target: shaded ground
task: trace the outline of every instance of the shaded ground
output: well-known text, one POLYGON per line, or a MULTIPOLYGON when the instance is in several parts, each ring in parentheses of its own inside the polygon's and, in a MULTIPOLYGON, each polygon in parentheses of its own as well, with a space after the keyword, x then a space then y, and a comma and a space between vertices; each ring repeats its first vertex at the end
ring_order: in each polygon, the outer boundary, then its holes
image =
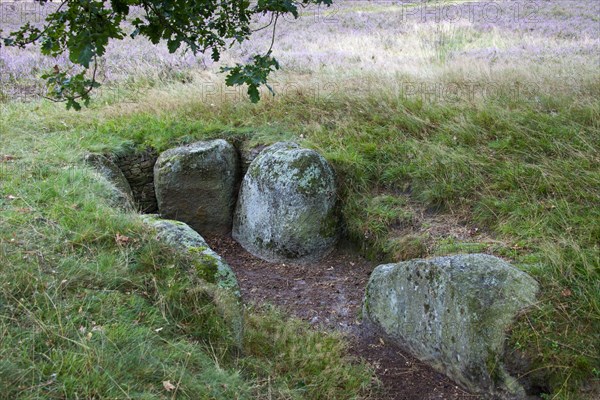
POLYGON ((226 260, 236 273, 245 301, 277 305, 290 313, 315 325, 344 332, 352 342, 351 353, 368 361, 375 369, 377 376, 383 382, 384 392, 380 396, 380 400, 434 400, 480 399, 467 392, 449 379, 433 370, 387 341, 361 322, 361 305, 365 287, 375 264, 366 260, 349 248, 341 248, 317 264, 304 265, 272 264, 254 257, 229 237, 206 238, 210 246, 226 260))

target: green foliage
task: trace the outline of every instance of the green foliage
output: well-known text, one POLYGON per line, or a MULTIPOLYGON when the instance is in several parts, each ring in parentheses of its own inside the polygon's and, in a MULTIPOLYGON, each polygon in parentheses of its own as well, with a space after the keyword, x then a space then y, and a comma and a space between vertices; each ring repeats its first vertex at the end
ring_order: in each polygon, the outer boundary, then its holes
MULTIPOLYGON (((128 36, 134 38, 140 36, 146 37, 154 44, 165 41, 170 52, 174 52, 182 47, 193 54, 209 52, 213 61, 219 61, 222 52, 234 43, 248 40, 252 34, 251 24, 253 17, 270 13, 274 32, 279 15, 290 14, 298 18, 298 5, 319 4, 330 5, 332 0, 261 0, 254 4, 246 0, 204 0, 198 1, 176 0, 111 0, 109 6, 103 0, 64 0, 56 10, 48 15, 43 26, 39 28, 28 22, 6 37, 0 36, 0 45, 24 47, 29 44, 41 42, 41 54, 56 56, 67 53, 72 64, 81 67, 82 71, 71 74, 57 68, 43 75, 50 87, 48 96, 55 101, 67 101, 67 108, 81 109, 80 100, 87 106, 90 100, 89 93, 99 85, 96 81, 96 71, 98 59, 103 56, 109 43, 120 40, 128 36), (133 31, 125 32, 125 21, 130 21, 133 31), (91 77, 85 76, 93 64, 91 77), (134 9, 142 13, 133 13, 134 9)), ((251 63, 222 69, 229 72, 226 80, 228 85, 248 85, 248 93, 253 103, 260 99, 258 87, 266 83, 268 75, 279 66, 268 48, 265 55, 253 55, 251 63)), ((48 0, 36 0, 43 5, 48 0)))
POLYGON ((358 368, 349 363, 344 363, 330 368, 341 360, 351 362, 347 357, 347 343, 340 341, 340 334, 319 332, 309 327, 301 321, 292 319, 282 324, 283 314, 271 307, 265 307, 254 311, 247 317, 245 350, 249 356, 241 360, 241 366, 261 381, 267 381, 273 398, 298 399, 356 399, 366 392, 370 384, 370 374, 366 368, 358 368), (303 365, 302 369, 294 368, 298 365, 303 365), (299 336, 305 340, 299 341, 299 336))
POLYGON ((81 105, 77 99, 81 99, 87 107, 90 101, 90 93, 92 89, 101 85, 93 79, 89 79, 85 77, 85 72, 81 72, 70 77, 67 72, 62 72, 56 69, 54 73, 42 75, 42 78, 47 80, 48 90, 48 94, 51 99, 66 99, 66 104, 67 110, 72 108, 78 111, 81 109, 81 105))
MULTIPOLYGON (((388 260, 390 254, 406 253, 415 256, 415 252, 408 247, 419 247, 416 241, 405 238, 401 241, 388 242, 388 233, 394 229, 409 227, 412 223, 413 216, 406 206, 407 201, 403 197, 387 195, 368 195, 352 198, 344 206, 344 212, 347 217, 346 222, 353 238, 356 242, 361 243, 364 251, 375 259, 382 260, 388 260), (375 254, 385 249, 385 254, 375 254)), ((417 256, 422 253, 417 251, 417 256)))
MULTIPOLYGON (((248 94, 252 102, 255 103, 259 101, 260 97, 258 88, 262 85, 266 84, 269 73, 280 68, 277 61, 268 54, 264 56, 254 56, 252 64, 244 65, 238 64, 234 67, 225 67, 221 70, 229 73, 225 81, 228 86, 241 85, 246 84, 248 87, 248 94)), ((273 95, 276 94, 271 87, 272 86, 266 85, 273 95)))

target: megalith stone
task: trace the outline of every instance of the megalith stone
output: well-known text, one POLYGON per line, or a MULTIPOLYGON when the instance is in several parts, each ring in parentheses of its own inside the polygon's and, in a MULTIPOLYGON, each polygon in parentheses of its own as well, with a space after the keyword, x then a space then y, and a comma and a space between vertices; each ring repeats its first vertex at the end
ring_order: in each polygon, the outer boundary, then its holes
POLYGON ((233 236, 245 249, 254 255, 270 262, 290 262, 305 263, 320 259, 333 249, 338 238, 339 224, 336 208, 336 183, 333 169, 323 157, 313 150, 302 148, 295 143, 280 142, 266 148, 253 160, 243 180, 234 217, 233 236))
POLYGON ((519 311, 529 306, 535 301, 538 285, 533 278, 497 257, 483 254, 471 254, 425 259, 420 259, 378 266, 372 273, 366 291, 364 306, 364 317, 414 355, 450 377, 470 390, 493 397, 514 399, 524 397, 523 388, 504 370, 503 353, 506 332, 519 311))
POLYGON ((232 219, 239 174, 239 164, 237 152, 233 146, 224 140, 219 140, 197 142, 189 145, 171 149, 164 152, 160 155, 154 167, 154 180, 159 212, 163 217, 183 221, 202 234, 219 233, 228 233, 231 229, 232 219))
POLYGON ((241 346, 243 331, 243 309, 240 290, 235 274, 229 265, 215 252, 209 247, 204 238, 185 223, 178 221, 162 219, 154 215, 143 215, 142 220, 156 231, 156 238, 182 254, 191 257, 196 274, 206 282, 216 286, 219 290, 209 293, 223 316, 230 324, 232 332, 237 343, 241 346))

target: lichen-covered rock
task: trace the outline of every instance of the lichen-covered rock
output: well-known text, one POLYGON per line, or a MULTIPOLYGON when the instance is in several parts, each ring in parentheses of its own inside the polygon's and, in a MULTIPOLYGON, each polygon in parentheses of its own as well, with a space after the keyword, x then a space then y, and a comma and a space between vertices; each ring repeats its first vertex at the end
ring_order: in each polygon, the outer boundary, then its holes
POLYGON ((194 262, 195 273, 205 281, 221 289, 214 293, 214 302, 226 319, 230 322, 236 342, 241 346, 243 330, 243 315, 240 290, 235 274, 227 263, 209 247, 203 237, 183 222, 162 219, 154 215, 145 215, 141 217, 145 223, 157 231, 157 239, 184 254, 191 257, 194 262))
POLYGON ((506 332, 518 312, 534 303, 538 287, 534 279, 499 258, 482 254, 471 254, 406 261, 396 264, 381 265, 373 271, 367 287, 364 305, 364 314, 367 319, 418 358, 428 363, 474 392, 486 393, 490 397, 508 398, 512 399, 524 396, 523 388, 505 371, 502 359, 506 332))
POLYGON ((154 167, 154 180, 159 212, 163 217, 183 221, 202 234, 213 233, 228 233, 231 229, 233 211, 239 176, 239 164, 237 152, 233 146, 224 140, 219 139, 214 141, 199 142, 165 151, 159 157, 154 167))
POLYGON ((157 230, 157 239, 163 241, 170 246, 179 250, 190 254, 198 260, 197 271, 201 277, 211 283, 215 283, 220 287, 229 291, 239 297, 240 295, 239 287, 234 273, 229 265, 215 252, 209 247, 203 237, 183 222, 172 220, 166 220, 154 215, 143 215, 142 220, 157 230))
POLYGON ((132 190, 126 178, 117 165, 108 158, 100 154, 91 153, 84 156, 84 160, 91 166, 104 178, 110 183, 110 191, 109 195, 114 206, 121 207, 127 210, 134 210, 134 198, 132 190))
POLYGON ((321 258, 332 250, 338 237, 338 216, 336 212, 336 185, 334 171, 325 159, 315 151, 302 148, 295 143, 279 142, 265 149, 253 160, 243 180, 234 217, 233 236, 245 249, 256 256, 271 262, 310 262, 321 258))

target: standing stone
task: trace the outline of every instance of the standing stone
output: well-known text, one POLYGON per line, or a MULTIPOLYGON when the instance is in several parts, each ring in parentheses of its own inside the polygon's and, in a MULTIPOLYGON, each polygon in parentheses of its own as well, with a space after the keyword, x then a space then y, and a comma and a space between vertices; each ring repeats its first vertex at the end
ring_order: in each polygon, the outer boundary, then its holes
POLYGON ((243 180, 234 218, 233 237, 248 251, 258 257, 271 262, 292 262, 305 263, 320 259, 332 250, 338 237, 338 217, 336 211, 336 187, 334 171, 325 159, 315 151, 301 148, 296 143, 282 142, 268 147, 253 160, 243 180))
POLYGON ((233 146, 224 140, 219 139, 214 141, 199 142, 186 146, 170 149, 160 155, 154 167, 154 180, 159 212, 163 217, 183 221, 202 234, 219 233, 228 233, 231 229, 232 219, 237 183, 239 176, 239 165, 237 152, 233 146))
POLYGON ((538 287, 534 279, 499 258, 482 254, 471 254, 410 261, 379 266, 372 273, 366 291, 364 306, 364 314, 367 319, 418 358, 457 381, 473 392, 484 393, 490 398, 503 398, 512 399, 525 397, 523 389, 504 369, 503 354, 506 332, 519 311, 534 303, 538 287))

